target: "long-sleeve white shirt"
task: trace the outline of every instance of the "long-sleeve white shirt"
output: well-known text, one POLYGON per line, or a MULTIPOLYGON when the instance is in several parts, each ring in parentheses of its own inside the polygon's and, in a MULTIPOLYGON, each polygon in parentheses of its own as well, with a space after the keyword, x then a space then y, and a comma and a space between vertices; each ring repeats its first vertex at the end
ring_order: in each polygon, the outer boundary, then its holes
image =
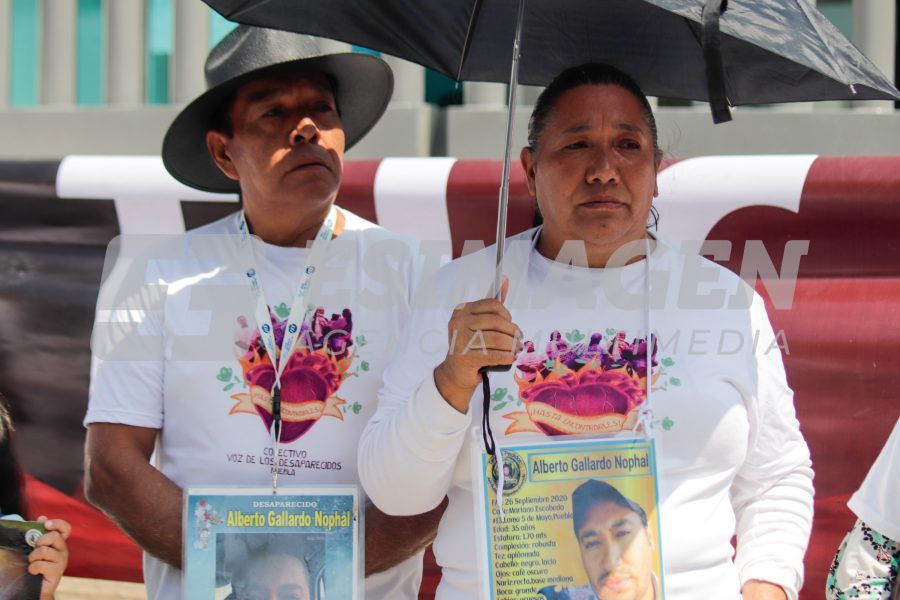
MULTIPOLYGON (((646 262, 641 260, 619 268, 584 269, 545 258, 532 248, 533 230, 510 239, 504 269, 511 282, 506 304, 537 358, 543 350, 602 337, 604 347, 647 336, 647 298, 650 302, 650 329, 658 336, 652 402, 658 451, 661 526, 667 600, 739 600, 742 585, 753 578, 778 584, 794 599, 802 583, 802 560, 809 538, 812 515, 812 472, 808 448, 799 429, 780 354, 786 338, 772 332, 762 299, 731 272, 659 239, 650 255, 649 286, 646 262), (730 541, 737 535, 736 553, 730 541)), ((362 483, 374 503, 389 514, 417 514, 433 508, 447 495, 450 501, 433 548, 443 572, 437 600, 478 598, 479 571, 470 462, 471 445, 481 445, 482 396, 479 387, 466 414, 458 412, 443 399, 434 383, 433 372, 448 350, 447 322, 455 305, 484 297, 493 275, 493 247, 451 263, 420 289, 403 344, 385 374, 378 407, 361 438, 358 461, 362 483)), ((490 422, 500 445, 546 437, 543 431, 507 434, 511 413, 522 413, 524 403, 513 377, 516 369, 491 375, 492 389, 507 388, 509 401, 491 406, 490 422)))

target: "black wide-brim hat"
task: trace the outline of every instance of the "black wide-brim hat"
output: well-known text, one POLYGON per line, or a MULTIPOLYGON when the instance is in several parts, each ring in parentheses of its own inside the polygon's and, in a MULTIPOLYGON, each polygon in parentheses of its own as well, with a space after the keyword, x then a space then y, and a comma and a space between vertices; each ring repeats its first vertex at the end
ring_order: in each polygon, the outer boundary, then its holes
POLYGON ((281 72, 320 72, 330 77, 334 84, 333 91, 345 133, 345 149, 351 148, 375 125, 385 111, 393 91, 393 74, 386 62, 374 56, 360 53, 323 54, 314 38, 301 34, 241 25, 231 32, 210 52, 205 65, 207 91, 186 106, 171 124, 164 138, 162 156, 165 167, 174 178, 191 187, 210 192, 234 193, 240 191, 239 182, 226 177, 212 159, 206 144, 206 136, 219 109, 244 84, 262 77, 281 72))

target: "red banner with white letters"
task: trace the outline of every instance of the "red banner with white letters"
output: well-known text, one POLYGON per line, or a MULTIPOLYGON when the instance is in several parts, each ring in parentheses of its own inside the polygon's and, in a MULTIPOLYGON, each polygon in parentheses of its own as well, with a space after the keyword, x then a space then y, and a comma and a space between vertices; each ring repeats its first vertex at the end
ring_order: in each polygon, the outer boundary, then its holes
MULTIPOLYGON (((816 512, 802 599, 821 598, 828 563, 854 518, 843 503, 861 482, 900 412, 900 260, 900 157, 733 156, 697 158, 667 162, 659 176, 660 231, 670 239, 727 240, 720 262, 739 273, 746 253, 764 249, 777 275, 792 255, 791 241, 808 240, 789 308, 778 305, 778 281, 760 281, 757 286, 767 300, 775 331, 784 331, 788 349, 784 358, 801 426, 811 448, 816 477, 816 512)), ((35 509, 74 520, 81 526, 71 545, 70 575, 141 580, 137 549, 99 513, 84 504, 81 492, 83 441, 90 357, 89 338, 106 245, 120 233, 174 233, 210 222, 237 209, 237 198, 193 191, 171 180, 157 157, 68 157, 61 162, 0 163, 0 390, 13 404, 19 458, 27 471, 52 487, 28 484, 35 509)), ((470 161, 441 158, 347 162, 338 203, 363 217, 400 232, 429 239, 449 236, 456 256, 473 243, 494 243, 500 161, 470 161)), ((535 201, 528 196, 521 167, 513 166, 508 230, 513 234, 533 226, 535 201)), ((433 568, 426 575, 423 597, 433 592, 437 576, 433 568)))

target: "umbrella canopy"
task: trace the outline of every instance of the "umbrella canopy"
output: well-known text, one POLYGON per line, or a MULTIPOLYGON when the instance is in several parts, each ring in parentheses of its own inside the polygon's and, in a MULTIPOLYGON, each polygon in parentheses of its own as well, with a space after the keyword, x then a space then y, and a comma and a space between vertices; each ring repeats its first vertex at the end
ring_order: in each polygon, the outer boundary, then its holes
MULTIPOLYGON (((725 98, 733 106, 745 104, 850 99, 900 99, 896 87, 817 10, 805 0, 596 0, 526 0, 522 32, 519 83, 544 86, 565 68, 588 62, 608 63, 630 74, 650 96, 712 101, 702 40, 704 5, 714 5, 721 16, 717 31, 725 98)), ((204 0, 228 19, 253 25, 292 30, 352 43, 418 63, 461 81, 508 82, 519 0, 380 0, 373 2, 346 0, 204 0)))

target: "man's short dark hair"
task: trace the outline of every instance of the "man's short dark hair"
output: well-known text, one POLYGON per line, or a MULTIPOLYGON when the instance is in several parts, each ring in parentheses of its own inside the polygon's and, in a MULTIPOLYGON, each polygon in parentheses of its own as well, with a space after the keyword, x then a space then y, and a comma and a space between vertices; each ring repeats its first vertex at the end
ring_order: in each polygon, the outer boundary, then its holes
POLYGON ((639 516, 644 527, 648 527, 648 519, 645 511, 640 505, 625 497, 621 492, 611 485, 605 482, 591 479, 584 482, 575 489, 572 495, 573 526, 576 536, 584 524, 591 507, 610 502, 632 511, 639 516))

